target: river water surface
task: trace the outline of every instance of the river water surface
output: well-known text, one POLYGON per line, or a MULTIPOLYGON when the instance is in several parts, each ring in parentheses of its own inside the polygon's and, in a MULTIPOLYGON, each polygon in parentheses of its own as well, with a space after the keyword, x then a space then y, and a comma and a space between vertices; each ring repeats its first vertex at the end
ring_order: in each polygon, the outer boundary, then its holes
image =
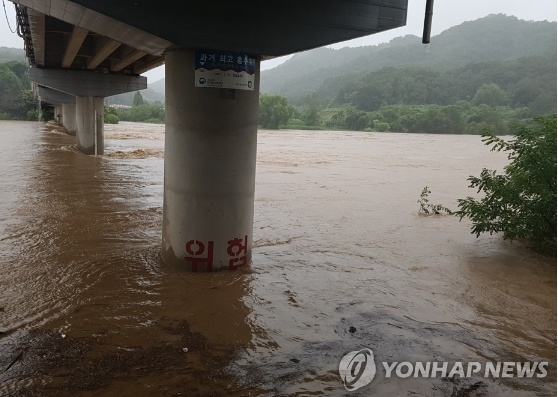
POLYGON ((456 209, 456 199, 473 194, 465 178, 479 174, 483 167, 501 170, 507 160, 503 153, 490 153, 477 136, 311 131, 259 131, 253 263, 248 270, 197 275, 164 265, 159 258, 162 222, 164 126, 129 123, 105 126, 105 156, 86 156, 76 151, 74 139, 50 124, 4 121, 0 123, 0 305, 0 330, 7 334, 0 339, 0 396, 347 396, 556 396, 556 262, 493 236, 471 236, 469 223, 450 216, 419 216, 417 200, 424 186, 431 188, 430 200, 456 209), (492 379, 385 378, 382 362, 475 361, 549 361, 548 377, 492 379), (378 372, 372 383, 351 394, 344 388, 337 369, 343 354, 366 347, 374 351, 378 372))

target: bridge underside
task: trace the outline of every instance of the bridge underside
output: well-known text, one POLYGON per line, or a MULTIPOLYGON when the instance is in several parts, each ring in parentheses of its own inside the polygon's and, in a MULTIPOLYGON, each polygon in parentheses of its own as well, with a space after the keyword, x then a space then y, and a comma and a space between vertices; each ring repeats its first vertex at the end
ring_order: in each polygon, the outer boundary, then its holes
POLYGON ((163 51, 172 44, 165 40, 93 11, 64 0, 39 1, 35 0, 16 0, 18 21, 23 30, 27 56, 32 66, 49 69, 70 69, 115 74, 137 75, 160 65, 164 62, 163 51))
POLYGON ((376 33, 405 25, 406 19, 407 0, 253 0, 232 1, 220 0, 189 1, 153 0, 129 0, 109 1, 87 0, 72 0, 72 2, 111 17, 142 30, 156 35, 186 49, 208 48, 218 50, 235 51, 267 57, 275 57, 376 33))
POLYGON ((198 2, 171 0, 121 0, 117 1, 81 0, 11 0, 23 8, 31 37, 26 38, 29 59, 34 67, 74 69, 137 75, 162 64, 164 51, 173 45, 186 49, 208 49, 241 52, 264 59, 285 55, 404 26, 406 22, 407 0, 246 0, 241 1, 209 0, 198 2))

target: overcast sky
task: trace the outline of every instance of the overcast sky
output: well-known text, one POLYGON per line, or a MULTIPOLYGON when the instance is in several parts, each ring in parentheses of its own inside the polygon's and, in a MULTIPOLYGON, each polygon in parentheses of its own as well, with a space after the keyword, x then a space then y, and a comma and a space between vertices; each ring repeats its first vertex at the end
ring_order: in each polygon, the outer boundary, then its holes
MULTIPOLYGON (((452 26, 460 24, 466 21, 478 19, 493 13, 502 13, 515 16, 525 20, 543 20, 556 21, 557 13, 557 0, 552 0, 439 0, 434 2, 434 11, 432 27, 432 37, 452 26)), ((389 41, 395 37, 411 34, 422 37, 422 29, 424 18, 424 11, 426 0, 408 0, 409 5, 407 23, 405 27, 329 46, 333 48, 351 47, 367 45, 374 45, 389 41)), ((23 40, 9 30, 4 15, 0 24, 0 46, 23 48, 23 40)), ((160 67, 144 74, 150 83, 164 77, 164 67, 160 67)), ((7 17, 13 30, 15 27, 15 13, 13 5, 10 1, 4 0, 6 4, 7 17)), ((272 68, 283 62, 291 56, 289 56, 262 62, 262 70, 272 68)), ((435 46, 435 38, 430 45, 435 46)))

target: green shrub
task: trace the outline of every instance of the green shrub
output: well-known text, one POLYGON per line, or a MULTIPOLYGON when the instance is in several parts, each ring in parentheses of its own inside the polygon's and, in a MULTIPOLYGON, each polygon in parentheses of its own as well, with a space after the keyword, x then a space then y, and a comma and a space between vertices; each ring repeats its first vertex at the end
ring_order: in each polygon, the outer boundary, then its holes
POLYGON ((504 239, 523 240, 536 250, 545 253, 556 253, 556 245, 557 216, 556 209, 556 169, 557 165, 556 146, 556 115, 535 118, 533 123, 513 126, 514 137, 510 140, 504 140, 498 137, 489 129, 483 135, 483 142, 488 145, 492 145, 492 150, 508 152, 509 165, 505 167, 504 174, 497 174, 494 170, 483 169, 479 177, 469 176, 470 188, 476 188, 478 193, 484 193, 481 199, 470 197, 458 200, 460 210, 455 213, 461 218, 466 217, 473 221, 472 232, 478 236, 482 233, 503 233, 504 239))
POLYGON ((287 124, 294 112, 294 107, 288 103, 287 98, 280 95, 261 94, 259 100, 258 123, 262 128, 277 129, 281 126, 287 124))
POLYGON ((38 110, 36 109, 32 109, 27 112, 27 120, 32 121, 37 121, 38 119, 38 110))
POLYGON ((148 122, 164 123, 165 117, 165 112, 163 107, 159 105, 144 104, 136 106, 126 109, 118 109, 117 114, 120 120, 124 121, 143 122, 148 122))
POLYGON ((119 117, 115 114, 107 114, 104 116, 104 120, 105 124, 118 124, 119 122, 119 117))

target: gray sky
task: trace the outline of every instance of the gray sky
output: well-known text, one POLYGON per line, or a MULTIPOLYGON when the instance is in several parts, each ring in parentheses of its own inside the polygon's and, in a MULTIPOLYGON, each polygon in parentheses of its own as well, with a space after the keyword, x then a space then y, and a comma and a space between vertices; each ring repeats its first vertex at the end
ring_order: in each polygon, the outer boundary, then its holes
MULTIPOLYGON (((432 37, 452 26, 460 24, 466 21, 478 19, 493 13, 502 13, 515 16, 521 19, 538 21, 542 20, 557 21, 557 0, 551 0, 436 0, 434 4, 434 11, 432 27, 432 37)), ((425 0, 408 0, 409 4, 407 23, 405 27, 329 46, 333 48, 351 47, 377 44, 389 41, 395 37, 411 34, 421 37, 424 17, 425 0)), ((0 46, 23 48, 23 40, 8 29, 5 16, 2 15, 0 25, 0 46)), ((143 74, 152 82, 164 77, 164 67, 160 67, 143 74)), ((15 27, 15 13, 13 5, 10 1, 4 0, 9 21, 13 30, 15 27)), ((283 62, 291 56, 288 56, 262 62, 262 70, 272 68, 283 62)), ((431 46, 435 46, 435 40, 431 41, 431 46)))

